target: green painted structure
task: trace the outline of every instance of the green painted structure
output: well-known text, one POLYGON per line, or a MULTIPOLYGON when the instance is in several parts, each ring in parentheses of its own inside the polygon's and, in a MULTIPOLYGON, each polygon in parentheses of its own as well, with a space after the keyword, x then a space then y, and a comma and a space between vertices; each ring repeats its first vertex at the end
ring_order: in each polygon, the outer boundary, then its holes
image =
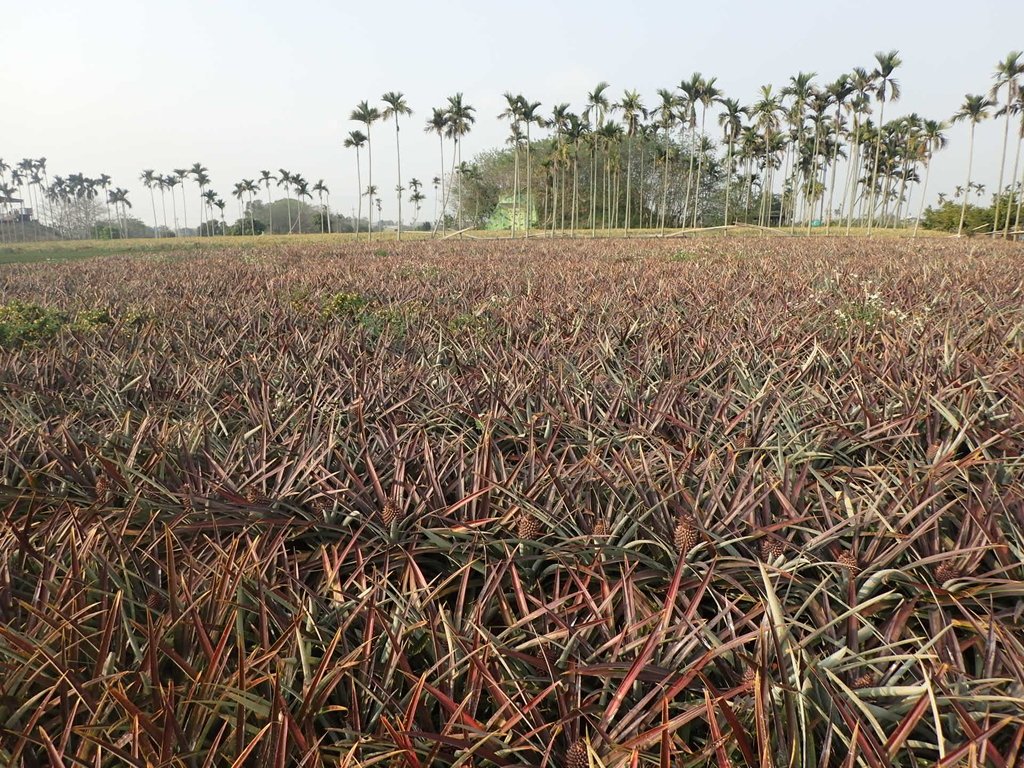
MULTIPOLYGON (((488 218, 486 230, 500 230, 511 229, 513 220, 513 210, 515 207, 515 224, 517 229, 526 227, 526 206, 525 195, 521 195, 514 207, 513 196, 509 195, 501 198, 488 218)), ((531 208, 530 225, 535 226, 538 221, 537 210, 535 201, 531 199, 531 208)))

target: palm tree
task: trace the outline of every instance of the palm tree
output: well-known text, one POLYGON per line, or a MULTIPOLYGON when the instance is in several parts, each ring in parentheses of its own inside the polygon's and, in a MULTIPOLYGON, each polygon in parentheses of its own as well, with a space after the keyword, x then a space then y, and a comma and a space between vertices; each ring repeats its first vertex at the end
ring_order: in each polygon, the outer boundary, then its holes
POLYGON ((244 215, 242 207, 242 200, 245 195, 245 187, 243 182, 238 182, 234 184, 232 195, 235 196, 238 202, 238 208, 239 218, 241 222, 241 230, 240 234, 244 234, 244 215))
POLYGON ((422 202, 426 198, 421 192, 422 182, 415 178, 409 180, 409 187, 412 191, 409 200, 414 206, 414 213, 413 224, 414 228, 418 219, 422 202))
POLYGON ((506 101, 506 108, 498 115, 498 119, 508 119, 510 124, 510 136, 507 141, 513 148, 512 211, 510 222, 510 234, 514 239, 516 231, 519 185, 519 148, 524 138, 520 128, 520 124, 522 117, 522 109, 525 101, 521 95, 514 95, 510 92, 506 92, 502 95, 506 101))
MULTIPOLYGON (((969 121, 970 125, 969 153, 966 190, 971 189, 971 180, 975 129, 977 124, 989 116, 988 109, 994 105, 993 101, 984 96, 967 94, 961 108, 952 116, 952 123, 957 123, 963 120, 969 121)), ((964 192, 957 235, 962 236, 968 195, 964 192)))
MULTIPOLYGON (((112 180, 110 176, 104 173, 100 175, 96 182, 98 187, 104 191, 104 197, 106 213, 106 217, 109 225, 111 220, 110 209, 109 187, 112 180)), ((52 206, 51 208, 51 219, 52 217, 52 206)), ((173 189, 172 191, 172 201, 173 199, 173 189)))
POLYGON ((203 209, 205 204, 204 189, 210 180, 206 173, 208 169, 198 162, 193 164, 190 173, 194 176, 200 191, 200 212, 199 233, 202 234, 203 216, 203 209))
POLYGON ((188 230, 187 219, 187 205, 185 195, 185 191, 184 182, 190 173, 189 169, 173 169, 173 172, 182 188, 183 216, 184 228, 188 230))
POLYGON ((249 195, 248 206, 248 210, 250 222, 250 233, 255 236, 254 217, 254 203, 255 197, 258 192, 259 186, 257 182, 253 179, 243 179, 242 183, 244 191, 249 195))
POLYGON ((535 124, 539 127, 543 127, 547 124, 539 110, 541 102, 531 102, 521 97, 521 117, 526 129, 526 163, 527 167, 526 196, 525 237, 529 238, 531 220, 533 212, 532 203, 532 175, 530 126, 535 124))
MULTIPOLYGON (((375 200, 380 199, 376 197, 378 190, 376 185, 368 185, 366 189, 361 195, 368 197, 368 208, 371 209, 374 204, 375 200)), ((372 220, 368 218, 368 227, 372 220)))
MULTIPOLYGON (((786 166, 792 165, 789 179, 790 195, 790 220, 792 229, 796 219, 796 200, 799 188, 798 177, 801 164, 800 154, 803 149, 804 139, 803 135, 805 119, 805 109, 807 104, 813 97, 816 91, 812 83, 816 73, 798 72, 797 76, 791 76, 789 84, 782 91, 783 96, 791 96, 793 100, 788 113, 791 140, 786 153, 786 166)), ((785 206, 785 195, 780 207, 778 223, 781 227, 785 206)))
POLYGON ((625 90, 622 100, 615 106, 622 111, 625 129, 627 148, 626 193, 626 206, 624 224, 627 235, 631 227, 631 214, 632 144, 641 124, 641 117, 646 118, 648 113, 641 100, 639 93, 635 90, 625 90))
MULTIPOLYGON (((448 98, 448 105, 446 113, 446 135, 454 141, 454 153, 461 165, 461 144, 475 122, 475 108, 465 103, 463 99, 463 94, 460 92, 448 98)), ((458 228, 462 229, 462 184, 460 175, 458 192, 459 200, 457 211, 458 228)), ((453 174, 455 159, 453 157, 453 174)))
POLYGON ((398 92, 387 92, 381 98, 387 105, 382 114, 382 120, 393 119, 395 124, 397 169, 399 183, 396 187, 398 203, 398 221, 396 239, 401 240, 402 222, 402 188, 400 183, 401 175, 401 161, 399 131, 399 117, 413 115, 412 111, 408 106, 402 93, 398 92))
POLYGON ((846 235, 851 235, 853 216, 858 196, 859 178, 859 170, 862 165, 861 150, 862 127, 861 118, 870 112, 870 96, 873 86, 872 75, 863 67, 854 67, 849 77, 850 85, 853 90, 852 97, 848 105, 848 111, 852 114, 851 147, 850 156, 847 163, 847 176, 844 183, 845 193, 842 207, 846 212, 846 235))
POLYGON ((297 204, 297 209, 296 222, 298 226, 298 234, 302 234, 302 197, 313 199, 309 189, 309 183, 300 174, 296 174, 291 177, 291 181, 295 188, 297 204))
MULTIPOLYGON (((1024 180, 1018 181, 1018 171, 1021 154, 1022 144, 1024 144, 1024 88, 1018 90, 1017 99, 1001 108, 1000 113, 1005 111, 1007 115, 1021 115, 1021 124, 1018 131, 1017 146, 1010 186, 1015 190, 1017 201, 1017 213, 1016 220, 1019 224, 1021 204, 1024 199, 1024 180)), ((1004 237, 1009 237, 1011 215, 1013 211, 1012 196, 1007 206, 1004 228, 1004 237)), ((1015 225, 1014 230, 1019 228, 1015 225)))
POLYGON ((695 149, 696 145, 696 105, 699 101, 703 76, 698 72, 694 72, 689 81, 681 81, 678 88, 682 93, 678 107, 681 126, 684 132, 689 126, 689 135, 688 150, 689 158, 685 193, 683 207, 682 226, 686 227, 689 220, 689 210, 694 172, 695 149))
MULTIPOLYGON (((366 128, 366 143, 368 155, 368 186, 373 186, 372 181, 372 145, 370 136, 372 124, 381 118, 381 113, 376 107, 372 107, 365 101, 361 101, 350 114, 350 119, 357 122, 362 122, 366 128)), ((368 223, 369 236, 372 240, 372 204, 369 210, 370 217, 368 223)))
POLYGON ((267 170, 260 170, 260 180, 265 187, 267 192, 268 204, 269 222, 267 231, 273 234, 273 227, 272 206, 273 204, 271 192, 271 181, 276 181, 277 177, 267 170))
MULTIPOLYGON (((875 57, 878 64, 872 74, 874 92, 880 105, 878 126, 884 125, 884 111, 887 100, 897 101, 900 96, 900 89, 898 81, 893 78, 893 73, 902 63, 897 50, 892 50, 888 52, 876 52, 875 57)), ((882 131, 879 130, 876 139, 875 154, 871 178, 870 197, 868 216, 868 234, 870 235, 874 221, 876 188, 881 147, 882 131)))
POLYGON ((348 137, 344 141, 344 148, 354 148, 356 152, 357 168, 357 185, 358 213, 355 224, 355 233, 358 240, 361 220, 362 201, 361 169, 359 152, 362 147, 367 141, 367 137, 360 131, 356 130, 350 132, 348 137))
MULTIPOLYGON (((176 207, 176 196, 174 191, 175 187, 179 185, 180 181, 176 174, 172 173, 163 177, 163 186, 170 190, 172 201, 172 211, 174 227, 174 232, 176 237, 180 235, 176 207)), ((106 187, 101 184, 104 188, 106 187)), ((107 180, 109 181, 109 176, 107 180)))
POLYGON ((831 97, 835 110, 835 119, 833 129, 835 137, 832 156, 830 164, 831 178, 829 189, 828 203, 825 210, 826 234, 830 232, 833 208, 835 187, 841 143, 840 138, 843 126, 842 117, 844 103, 852 95, 854 88, 849 75, 843 74, 825 88, 831 97))
POLYGON ((946 122, 926 119, 922 123, 920 134, 920 144, 923 155, 922 160, 925 166, 925 177, 922 189, 919 211, 912 235, 916 237, 919 226, 921 220, 926 199, 932 157, 935 151, 944 147, 947 141, 943 131, 948 127, 946 122))
POLYGON ((770 84, 760 88, 760 98, 752 107, 751 117, 755 119, 756 125, 760 133, 760 142, 763 147, 764 177, 761 181, 761 200, 758 218, 759 225, 770 224, 770 217, 775 165, 772 158, 775 150, 780 148, 783 138, 779 133, 781 126, 780 116, 783 111, 781 96, 773 93, 770 84))
POLYGON ((570 221, 570 236, 574 238, 579 224, 578 182, 579 178, 578 165, 580 144, 589 132, 589 125, 587 121, 570 112, 569 117, 569 125, 565 135, 573 147, 573 170, 572 197, 570 221))
POLYGON ((553 154, 556 161, 554 167, 555 176, 553 185, 554 195, 551 218, 552 237, 559 223, 559 211, 561 215, 560 227, 564 230, 565 226, 565 166, 567 162, 567 149, 565 139, 569 124, 570 105, 565 103, 555 105, 549 123, 555 129, 555 142, 553 154), (558 167, 562 166, 561 181, 561 188, 558 187, 558 167))
MULTIPOLYGON (((716 78, 713 77, 707 80, 702 79, 697 95, 702 108, 701 123, 701 135, 705 137, 705 125, 707 108, 722 96, 722 92, 715 86, 716 78)), ((701 151, 698 160, 697 175, 694 190, 693 226, 697 227, 698 203, 700 192, 700 185, 705 153, 701 151)))
POLYGON ((597 174, 597 132, 603 127, 605 116, 610 108, 610 103, 605 92, 611 85, 607 82, 601 80, 587 96, 587 105, 583 113, 583 117, 592 127, 593 134, 591 143, 592 159, 591 188, 591 231, 592 237, 596 237, 596 204, 597 196, 596 192, 597 174))
POLYGON ((293 224, 291 214, 290 199, 290 189, 292 182, 292 177, 289 171, 281 168, 279 172, 277 187, 284 187, 286 193, 288 221, 288 227, 287 234, 292 234, 293 224))
POLYGON ((224 212, 226 205, 225 200, 218 198, 213 202, 214 206, 218 208, 220 212, 222 228, 221 229, 221 234, 224 235, 226 234, 226 222, 224 216, 224 212))
MULTIPOLYGON (((989 95, 993 102, 997 99, 998 91, 1005 86, 1007 93, 1006 106, 1014 104, 1020 89, 1019 79, 1024 73, 1024 53, 1017 51, 1011 51, 1004 60, 997 64, 994 77, 995 81, 989 95)), ((997 116, 1006 115, 998 182, 996 194, 993 226, 991 236, 995 237, 999 224, 1000 203, 1003 191, 1004 174, 1011 118, 1010 111, 1005 107, 998 112, 997 116)))
POLYGON ((439 199, 439 188, 441 184, 441 176, 436 176, 432 178, 432 185, 434 188, 434 226, 433 228, 436 232, 437 218, 437 211, 439 199))
POLYGON ((214 190, 210 189, 202 192, 202 200, 205 207, 207 215, 206 224, 206 228, 207 236, 212 236, 214 231, 212 227, 213 217, 213 209, 217 200, 217 194, 214 190))
POLYGON ((158 225, 155 204, 155 197, 153 193, 153 188, 156 183, 156 175, 154 170, 150 169, 145 169, 140 176, 140 180, 143 184, 150 192, 154 225, 153 228, 154 238, 159 237, 158 225))
POLYGON ((323 179, 319 179, 312 187, 312 191, 317 193, 321 211, 320 212, 321 234, 324 234, 324 218, 327 217, 328 233, 330 228, 330 216, 329 211, 325 211, 323 201, 323 197, 324 193, 330 193, 323 179))
POLYGON ((166 211, 166 191, 168 188, 165 177, 161 174, 157 174, 154 179, 155 184, 161 193, 161 207, 164 230, 165 234, 168 230, 166 211))
POLYGON ((127 227, 128 223, 127 218, 127 209, 133 207, 127 196, 129 192, 125 189, 119 187, 107 193, 108 203, 113 203, 115 207, 115 212, 118 216, 119 229, 122 239, 128 237, 127 227))
POLYGON ((671 148, 672 144, 671 133, 676 124, 678 118, 677 109, 679 105, 679 97, 668 89, 660 88, 657 93, 662 103, 654 110, 657 115, 657 125, 664 132, 665 140, 662 192, 660 211, 660 232, 663 237, 665 233, 669 166, 671 158, 671 148))
MULTIPOLYGON (((448 116, 445 109, 434 107, 430 118, 426 122, 424 133, 436 133, 439 139, 440 149, 440 175, 435 177, 435 210, 433 231, 436 232, 438 223, 437 212, 437 187, 439 182, 442 201, 446 205, 447 201, 444 184, 444 140, 447 127, 448 116)), ((445 223, 442 221, 442 233, 445 229, 445 223)), ((444 210, 442 210, 442 220, 444 219, 444 210)))
POLYGON ((723 133, 727 148, 726 173, 726 191, 724 217, 724 224, 729 225, 729 215, 733 167, 734 145, 743 127, 742 120, 747 113, 746 108, 740 106, 739 102, 733 98, 718 97, 718 101, 722 105, 723 111, 719 116, 719 123, 723 128, 723 133))

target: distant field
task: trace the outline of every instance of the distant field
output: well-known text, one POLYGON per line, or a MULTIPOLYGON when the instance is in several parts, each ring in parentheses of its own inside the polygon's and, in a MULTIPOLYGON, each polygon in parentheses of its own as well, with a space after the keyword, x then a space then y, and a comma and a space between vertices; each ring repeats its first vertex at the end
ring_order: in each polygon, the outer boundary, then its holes
POLYGON ((111 244, 42 244, 0 256, 67 260, 8 265, 0 277, 0 765, 130 765, 533 766, 889 766, 1020 765, 1024 725, 1024 267, 1020 246, 986 239, 734 237, 513 241, 373 242, 315 236, 111 244))
MULTIPOLYGON (((192 238, 135 239, 119 241, 98 240, 51 241, 8 244, 0 244, 0 264, 72 260, 109 255, 168 251, 213 251, 234 248, 245 248, 303 244, 369 242, 367 233, 321 235, 317 233, 300 235, 275 235, 192 238)), ((807 229, 798 227, 791 233, 789 229, 760 230, 756 228, 733 228, 727 231, 716 228, 696 230, 666 230, 672 239, 739 237, 802 237, 807 235, 807 229)), ((473 230, 457 236, 463 239, 499 239, 510 237, 510 231, 473 230)), ((876 229, 871 236, 882 238, 908 238, 913 233, 909 230, 876 229)), ((434 239, 429 232, 408 231, 402 233, 403 242, 434 239)), ((634 230, 629 233, 629 239, 660 239, 658 231, 634 230)), ((372 242, 387 244, 396 242, 395 232, 373 233, 372 242)), ((625 230, 598 230, 595 235, 599 238, 624 238, 625 230)), ((949 237, 948 233, 919 230, 917 237, 922 238, 949 237)), ((550 231, 533 229, 530 237, 545 239, 553 236, 550 231)), ((828 236, 834 238, 846 237, 845 227, 833 227, 828 236)), ((590 229, 581 229, 574 234, 577 239, 590 239, 590 229)), ((813 237, 826 237, 825 227, 810 230, 813 237)), ((851 235, 859 237, 867 234, 866 228, 852 228, 851 235)), ((559 231, 553 235, 558 239, 569 239, 572 233, 559 231)))

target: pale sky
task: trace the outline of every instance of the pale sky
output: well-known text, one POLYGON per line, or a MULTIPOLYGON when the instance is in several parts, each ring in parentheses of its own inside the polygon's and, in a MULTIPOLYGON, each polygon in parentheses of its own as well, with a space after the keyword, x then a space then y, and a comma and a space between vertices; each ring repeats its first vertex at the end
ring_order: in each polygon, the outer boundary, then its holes
MULTIPOLYGON (((459 90, 477 110, 478 122, 464 144, 464 159, 504 142, 508 124, 498 119, 504 90, 519 92, 549 108, 563 100, 582 111, 586 92, 605 79, 617 99, 624 89, 638 89, 649 107, 655 104, 657 87, 673 87, 696 71, 716 77, 725 94, 750 104, 762 84, 784 85, 798 71, 816 71, 821 86, 856 65, 872 68, 874 51, 898 49, 905 64, 897 71, 904 98, 886 108, 886 119, 914 110, 926 117, 949 119, 967 92, 987 93, 995 64, 1012 49, 1024 49, 1024 4, 1009 0, 816 2, 800 0, 689 3, 676 1, 614 3, 602 0, 521 0, 517 3, 451 2, 270 2, 266 0, 0 0, 0 157, 9 162, 46 156, 50 175, 109 173, 115 185, 129 187, 136 214, 149 223, 148 194, 137 179, 144 167, 164 173, 199 161, 208 167, 213 186, 228 203, 229 221, 235 216, 234 182, 280 167, 329 184, 334 209, 348 214, 356 205, 355 156, 340 144, 349 131, 361 127, 347 119, 356 102, 401 90, 414 112, 402 130, 403 182, 415 176, 425 183, 424 219, 433 213, 431 178, 439 173, 437 139, 421 130, 431 109, 459 90)), ((950 146, 934 160, 929 197, 963 183, 966 171, 967 127, 950 128, 950 146)), ((385 219, 396 214, 393 127, 374 125, 374 182, 382 191, 385 219)), ((974 178, 995 189, 1004 124, 990 120, 978 129, 974 178)), ((190 225, 199 206, 190 194, 190 225)))

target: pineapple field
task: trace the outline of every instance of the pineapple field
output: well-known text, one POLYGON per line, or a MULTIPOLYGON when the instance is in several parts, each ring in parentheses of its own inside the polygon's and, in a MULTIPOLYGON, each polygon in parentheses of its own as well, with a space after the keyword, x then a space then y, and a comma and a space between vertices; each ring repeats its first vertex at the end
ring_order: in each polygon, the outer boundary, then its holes
POLYGON ((173 250, 0 268, 0 760, 3 766, 376 766, 395 767, 1018 766, 1024 761, 1024 266, 1019 245, 988 240, 740 237, 691 239, 356 242, 311 241, 195 252, 173 250))

